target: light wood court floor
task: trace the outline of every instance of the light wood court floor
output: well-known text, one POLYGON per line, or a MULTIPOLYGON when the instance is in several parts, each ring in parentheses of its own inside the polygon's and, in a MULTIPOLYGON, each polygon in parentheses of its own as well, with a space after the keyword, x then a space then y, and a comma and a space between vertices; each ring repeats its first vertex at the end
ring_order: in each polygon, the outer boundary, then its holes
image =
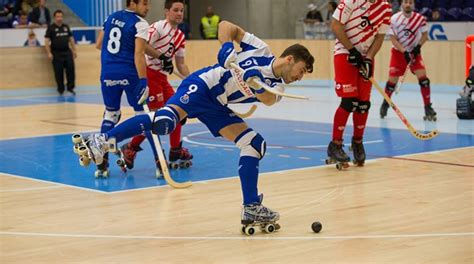
MULTIPOLYGON (((196 183, 190 189, 178 190, 164 187, 106 194, 60 185, 0 174, 0 263, 7 263, 159 263, 326 263, 330 262, 357 263, 373 262, 378 263, 474 263, 474 221, 473 192, 474 188, 472 160, 474 147, 406 156, 402 158, 386 158, 368 162, 365 167, 339 172, 332 166, 302 169, 260 175, 260 189, 265 195, 265 204, 281 213, 281 230, 273 235, 258 233, 250 238, 240 234, 240 214, 241 192, 238 178, 196 183), (323 231, 316 235, 309 227, 314 220, 323 223, 323 231)), ((100 119, 90 107, 78 104, 68 111, 57 105, 43 105, 33 107, 40 118, 18 108, 1 108, 2 127, 8 121, 8 129, 2 128, 1 137, 29 136, 97 129, 87 124, 98 124, 100 119), (63 120, 47 125, 40 122, 25 130, 20 118, 13 120, 8 111, 20 112, 26 119, 63 120)))

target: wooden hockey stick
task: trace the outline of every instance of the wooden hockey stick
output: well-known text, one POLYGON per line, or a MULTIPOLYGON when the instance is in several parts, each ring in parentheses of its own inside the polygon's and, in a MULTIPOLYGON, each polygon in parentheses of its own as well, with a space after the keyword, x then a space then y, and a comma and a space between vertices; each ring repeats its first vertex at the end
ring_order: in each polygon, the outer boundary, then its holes
POLYGON ((379 85, 371 76, 370 80, 375 87, 378 91, 384 98, 401 120, 408 129, 411 134, 415 137, 421 140, 429 140, 439 135, 439 133, 436 129, 430 132, 425 134, 419 132, 413 128, 413 127, 403 114, 401 112, 397 106, 395 105, 391 99, 379 85))
MULTIPOLYGON (((260 87, 273 94, 283 97, 291 98, 296 99, 300 99, 309 100, 309 98, 305 96, 296 95, 284 93, 271 88, 267 85, 259 80, 252 79, 254 80, 251 81, 254 86, 256 86, 260 87)), ((243 69, 238 65, 235 63, 231 63, 230 66, 239 73, 243 73, 243 69)))
POLYGON ((252 105, 250 109, 247 112, 243 113, 239 113, 235 111, 233 112, 236 114, 241 118, 247 118, 249 117, 256 111, 257 107, 256 105, 252 105))
POLYGON ((398 94, 403 83, 407 73, 409 70, 409 69, 413 62, 414 58, 412 58, 410 62, 411 63, 408 63, 404 73, 402 77, 398 80, 395 90, 395 94, 398 94))
MULTIPOLYGON (((178 189, 187 188, 191 186, 193 182, 189 181, 183 182, 178 182, 174 181, 170 174, 166 158, 164 155, 161 144, 160 140, 156 134, 152 133, 151 133, 154 143, 158 156, 161 168, 165 181, 172 187, 178 189)), ((148 107, 145 103, 145 105, 143 105, 145 112, 149 113, 150 112, 148 107)))

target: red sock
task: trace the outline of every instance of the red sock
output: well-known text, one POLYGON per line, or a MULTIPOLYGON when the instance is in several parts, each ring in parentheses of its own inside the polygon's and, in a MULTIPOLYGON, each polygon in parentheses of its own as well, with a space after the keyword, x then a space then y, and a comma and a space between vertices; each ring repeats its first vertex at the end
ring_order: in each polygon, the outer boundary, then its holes
POLYGON ((342 141, 343 139, 343 134, 350 112, 348 112, 339 106, 335 114, 334 118, 333 129, 333 140, 337 140, 342 141))
POLYGON ((134 148, 139 147, 140 145, 145 139, 146 138, 145 135, 141 134, 141 135, 134 136, 131 141, 130 144, 131 147, 134 148))
POLYGON ((358 112, 354 112, 353 115, 353 119, 354 131, 353 138, 356 139, 362 139, 362 138, 364 134, 365 127, 368 117, 368 112, 366 112, 363 114, 358 112))
POLYGON ((171 148, 178 148, 180 147, 181 139, 181 127, 182 127, 180 123, 178 123, 176 127, 172 133, 170 135, 170 144, 171 148))
POLYGON ((424 105, 428 105, 430 102, 430 87, 428 86, 422 86, 421 88, 421 92, 424 104, 424 105))

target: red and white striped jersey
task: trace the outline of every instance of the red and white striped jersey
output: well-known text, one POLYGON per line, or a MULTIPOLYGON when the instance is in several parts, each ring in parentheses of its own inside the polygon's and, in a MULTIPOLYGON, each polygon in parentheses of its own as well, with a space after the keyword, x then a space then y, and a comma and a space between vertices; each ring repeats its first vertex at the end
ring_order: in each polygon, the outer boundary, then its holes
MULTIPOLYGON (((166 55, 168 57, 174 58, 174 56, 183 57, 185 56, 185 37, 183 32, 177 28, 172 28, 170 24, 165 20, 160 20, 150 25, 149 30, 148 39, 148 43, 155 49, 159 52, 166 55)), ((148 67, 154 70, 159 70, 165 74, 167 72, 161 71, 162 67, 160 60, 147 55, 146 58, 146 62, 148 67)))
MULTIPOLYGON (((372 3, 368 0, 341 0, 340 3, 333 14, 333 18, 343 24, 346 35, 354 46, 365 56, 374 41, 377 34, 385 34, 388 30, 390 24, 391 10, 391 6, 386 0, 376 0, 372 3)), ((334 51, 334 54, 340 54, 349 53, 339 40, 336 40, 334 51)))
POLYGON ((427 26, 426 19, 420 13, 412 12, 410 17, 405 16, 402 11, 401 11, 392 16, 390 28, 387 34, 394 35, 403 47, 408 51, 412 51, 415 46, 418 45, 424 32, 427 32, 427 26))

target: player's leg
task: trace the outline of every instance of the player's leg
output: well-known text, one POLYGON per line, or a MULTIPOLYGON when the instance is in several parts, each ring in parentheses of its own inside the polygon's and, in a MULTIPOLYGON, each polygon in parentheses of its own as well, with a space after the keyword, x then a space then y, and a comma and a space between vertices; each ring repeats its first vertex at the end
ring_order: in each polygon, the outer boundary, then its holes
POLYGON ((72 52, 68 52, 67 57, 65 63, 65 67, 67 83, 67 90, 73 95, 77 94, 74 92, 75 84, 75 67, 74 60, 72 52))
POLYGON ((349 162, 349 158, 343 149, 343 135, 349 115, 356 109, 357 105, 356 95, 358 94, 357 89, 357 79, 359 75, 358 69, 347 62, 347 55, 343 54, 334 56, 335 69, 336 93, 341 99, 340 104, 335 113, 333 127, 332 140, 328 146, 327 153, 329 158, 328 162, 338 161, 339 162, 349 162))
POLYGON ((63 94, 65 89, 64 80, 64 70, 63 63, 64 65, 64 60, 60 53, 54 53, 52 62, 57 88, 58 93, 61 95, 63 94))
POLYGON ((436 116, 437 114, 432 107, 431 98, 430 80, 427 76, 426 70, 421 55, 418 55, 415 59, 414 64, 413 62, 412 70, 416 76, 419 82, 421 94, 423 99, 425 114, 424 119, 431 121, 436 121, 436 116))

